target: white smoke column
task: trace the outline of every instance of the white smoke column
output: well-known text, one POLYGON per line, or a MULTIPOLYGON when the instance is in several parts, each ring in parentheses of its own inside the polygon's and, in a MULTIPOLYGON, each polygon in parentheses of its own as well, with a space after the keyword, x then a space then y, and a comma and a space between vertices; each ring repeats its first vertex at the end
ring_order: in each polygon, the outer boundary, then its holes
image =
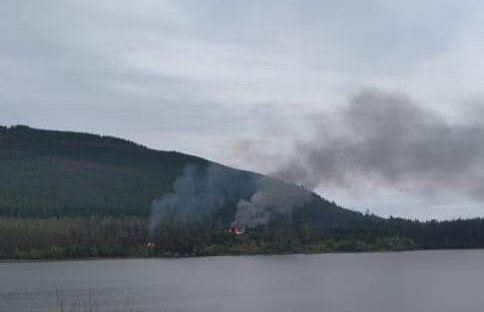
POLYGON ((293 208, 302 206, 311 199, 312 193, 300 187, 282 182, 278 180, 247 173, 216 165, 201 168, 193 165, 189 165, 184 168, 182 173, 174 182, 173 191, 152 202, 150 230, 153 238, 162 219, 167 216, 173 216, 184 219, 192 219, 215 212, 228 205, 237 205, 237 210, 232 224, 243 227, 253 227, 266 224, 274 217, 281 216, 291 217, 293 208))
POLYGON ((235 226, 252 228, 261 225, 265 225, 274 217, 280 215, 288 217, 292 216, 293 209, 304 205, 311 199, 312 193, 298 186, 288 184, 269 178, 260 179, 259 186, 259 190, 251 197, 249 201, 243 199, 239 201, 234 221, 231 225, 235 226))
POLYGON ((151 213, 150 232, 153 236, 162 219, 167 216, 172 216, 183 219, 194 219, 217 211, 223 207, 230 204, 234 205, 238 202, 240 198, 246 198, 251 195, 256 191, 258 176, 219 165, 213 164, 206 166, 189 165, 185 166, 178 178, 174 181, 173 188, 173 192, 166 194, 160 199, 153 200, 151 207, 151 213))
POLYGON ((240 186, 236 184, 237 180, 237 176, 233 173, 220 166, 210 165, 207 167, 201 167, 194 165, 186 165, 181 174, 175 181, 173 185, 173 192, 165 195, 160 199, 153 200, 151 207, 151 215, 150 230, 152 235, 163 217, 167 215, 172 215, 181 218, 196 218, 210 213, 219 209, 226 204, 228 198, 234 197, 235 188, 240 186))

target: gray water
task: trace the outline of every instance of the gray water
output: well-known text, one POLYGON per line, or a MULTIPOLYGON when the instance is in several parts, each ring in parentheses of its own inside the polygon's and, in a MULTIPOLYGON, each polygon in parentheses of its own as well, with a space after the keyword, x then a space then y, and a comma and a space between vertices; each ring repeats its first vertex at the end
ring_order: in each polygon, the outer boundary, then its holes
POLYGON ((346 254, 221 257, 178 259, 144 259, 52 262, 0 263, 0 311, 16 312, 33 311, 54 311, 57 304, 56 292, 63 293, 66 301, 71 296, 80 298, 95 297, 101 311, 112 311, 121 307, 128 309, 132 301, 137 311, 149 311, 180 312, 203 311, 211 312, 254 311, 300 312, 304 311, 365 312, 384 312, 407 311, 429 312, 484 311, 484 251, 423 251, 397 253, 346 254))

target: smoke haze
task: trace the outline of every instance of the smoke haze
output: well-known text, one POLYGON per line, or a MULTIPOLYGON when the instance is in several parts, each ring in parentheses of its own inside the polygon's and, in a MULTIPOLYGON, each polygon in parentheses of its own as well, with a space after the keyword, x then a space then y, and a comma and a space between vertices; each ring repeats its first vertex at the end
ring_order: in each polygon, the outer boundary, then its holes
POLYGON ((151 233, 158 227, 160 220, 168 215, 174 215, 180 218, 195 218, 216 211, 232 201, 253 192, 254 183, 251 180, 247 181, 233 171, 227 169, 220 166, 210 165, 207 167, 202 167, 195 165, 187 165, 173 184, 173 192, 167 194, 160 199, 155 199, 151 205, 151 233))
POLYGON ((409 195, 424 198, 444 196, 463 196, 475 202, 484 201, 484 128, 481 105, 474 105, 467 117, 457 122, 450 122, 436 113, 422 107, 404 95, 371 90, 366 90, 351 98, 347 106, 335 115, 322 115, 317 119, 314 137, 296 142, 289 160, 272 174, 272 178, 259 176, 245 181, 234 171, 228 171, 219 166, 210 166, 202 169, 196 166, 187 166, 173 185, 173 192, 152 203, 152 229, 154 229, 164 214, 176 212, 179 216, 196 216, 216 211, 227 205, 233 205, 237 207, 232 225, 251 227, 267 224, 276 215, 291 216, 293 209, 302 206, 310 200, 311 193, 293 184, 300 184, 309 189, 324 188, 337 188, 356 192, 363 190, 366 196, 371 196, 371 190, 382 188, 397 190, 409 195), (291 184, 281 183, 278 178, 291 184))
POLYGON ((206 168, 195 165, 187 165, 173 184, 173 192, 167 194, 161 198, 153 201, 151 207, 151 234, 155 232, 163 218, 170 216, 175 216, 182 219, 192 219, 215 212, 230 205, 237 208, 232 224, 243 227, 253 227, 266 224, 275 216, 280 215, 291 217, 292 209, 304 205, 311 197, 311 193, 304 189, 269 178, 256 175, 243 173, 216 165, 210 165, 206 168))
POLYGON ((290 217, 294 208, 302 206, 311 199, 311 193, 299 187, 286 184, 266 178, 262 178, 259 182, 258 190, 254 193, 248 201, 243 199, 239 201, 233 225, 245 227, 254 227, 266 224, 275 216, 282 215, 290 217))

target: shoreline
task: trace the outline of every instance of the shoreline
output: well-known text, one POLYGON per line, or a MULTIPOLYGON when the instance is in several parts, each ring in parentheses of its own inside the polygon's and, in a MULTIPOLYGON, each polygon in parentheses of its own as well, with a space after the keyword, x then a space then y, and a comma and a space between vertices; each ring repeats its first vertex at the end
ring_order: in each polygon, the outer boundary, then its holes
POLYGON ((448 249, 422 249, 404 250, 396 251, 398 250, 378 251, 340 251, 316 253, 285 253, 263 254, 226 254, 214 255, 196 256, 174 257, 98 257, 84 258, 62 259, 22 259, 18 260, 14 259, 6 259, 0 260, 0 264, 7 263, 31 263, 54 262, 68 262, 91 261, 118 260, 143 260, 154 259, 163 260, 188 259, 207 258, 230 257, 248 257, 255 256, 253 257, 288 256, 300 256, 323 255, 346 254, 352 254, 356 255, 363 254, 387 254, 396 253, 400 254, 405 253, 413 253, 431 251, 443 252, 448 251, 484 251, 484 248, 450 248, 448 249))

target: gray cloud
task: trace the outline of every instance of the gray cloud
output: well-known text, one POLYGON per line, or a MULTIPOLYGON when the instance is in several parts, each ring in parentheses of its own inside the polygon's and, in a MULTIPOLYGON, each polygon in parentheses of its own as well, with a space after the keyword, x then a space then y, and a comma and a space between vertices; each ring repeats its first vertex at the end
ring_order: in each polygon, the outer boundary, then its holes
POLYGON ((427 196, 447 194, 464 194, 476 200, 483 200, 484 174, 484 124, 474 122, 474 118, 458 123, 450 123, 437 114, 421 107, 404 95, 374 91, 365 91, 352 98, 347 107, 334 116, 323 116, 316 123, 316 135, 310 140, 298 143, 294 149, 291 161, 281 168, 275 175, 289 181, 302 183, 309 187, 340 187, 350 189, 369 185, 394 188, 413 194, 427 196))

